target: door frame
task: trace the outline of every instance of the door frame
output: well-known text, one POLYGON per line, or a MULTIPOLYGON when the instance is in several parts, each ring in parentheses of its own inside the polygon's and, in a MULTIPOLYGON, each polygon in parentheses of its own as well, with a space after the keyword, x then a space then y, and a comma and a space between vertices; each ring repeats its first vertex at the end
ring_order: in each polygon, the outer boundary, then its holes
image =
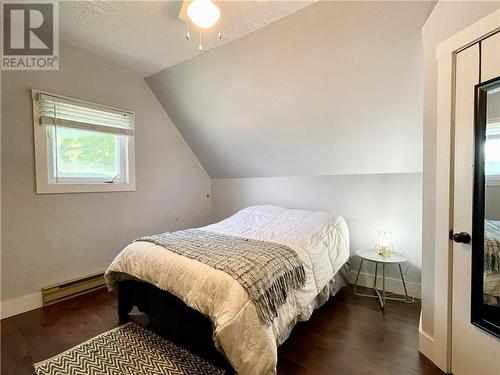
POLYGON ((439 367, 448 374, 451 370, 451 357, 452 279, 453 264, 452 245, 449 236, 452 229, 453 223, 454 127, 455 81, 456 55, 461 51, 487 37, 500 31, 500 8, 437 46, 436 51, 436 58, 438 62, 437 101, 436 167, 435 204, 435 214, 434 271, 434 334, 432 338, 421 331, 420 351, 429 358, 439 367))

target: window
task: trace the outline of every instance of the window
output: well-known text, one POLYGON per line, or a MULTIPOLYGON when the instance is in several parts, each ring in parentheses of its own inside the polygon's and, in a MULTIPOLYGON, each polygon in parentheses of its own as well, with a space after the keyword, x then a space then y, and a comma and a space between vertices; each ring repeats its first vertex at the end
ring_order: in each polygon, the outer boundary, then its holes
POLYGON ((494 119, 488 122, 486 129, 485 158, 485 168, 486 182, 487 186, 500 186, 500 118, 494 119))
POLYGON ((112 191, 135 191, 134 134, 134 113, 129 111, 109 107, 39 91, 32 89, 34 124, 37 193, 93 192, 112 191))

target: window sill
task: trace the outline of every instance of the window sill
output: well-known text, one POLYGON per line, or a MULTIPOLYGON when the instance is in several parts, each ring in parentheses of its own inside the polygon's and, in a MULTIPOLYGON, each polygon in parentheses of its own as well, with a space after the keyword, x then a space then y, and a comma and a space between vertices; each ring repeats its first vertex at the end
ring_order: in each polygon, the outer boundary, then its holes
POLYGON ((70 193, 82 193, 105 192, 119 192, 136 191, 135 183, 122 184, 104 183, 88 183, 82 184, 70 183, 64 184, 60 183, 58 184, 45 184, 37 185, 36 193, 39 194, 70 193))
POLYGON ((490 178, 486 177, 486 182, 485 180, 486 186, 487 187, 500 187, 500 178, 494 177, 495 178, 490 178))

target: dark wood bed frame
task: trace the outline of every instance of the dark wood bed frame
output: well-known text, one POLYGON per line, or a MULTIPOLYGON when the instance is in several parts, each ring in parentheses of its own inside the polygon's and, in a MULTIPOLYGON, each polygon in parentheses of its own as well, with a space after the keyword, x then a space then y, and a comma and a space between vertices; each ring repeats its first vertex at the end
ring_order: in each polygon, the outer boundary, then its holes
MULTIPOLYGON (((118 282, 118 313, 121 323, 131 320, 129 314, 134 306, 147 315, 149 319, 148 327, 156 333, 201 357, 226 370, 226 374, 235 374, 234 370, 226 359, 224 355, 217 350, 213 341, 213 325, 209 318, 189 307, 179 298, 148 283, 136 280, 126 280, 118 282)), ((344 284, 341 288, 347 284, 350 273, 349 261, 337 273, 344 284)))
POLYGON ((120 322, 124 323, 130 320, 129 312, 136 306, 142 312, 148 315, 149 319, 148 328, 163 337, 226 370, 227 375, 235 373, 231 366, 222 353, 217 350, 212 338, 213 330, 211 321, 204 315, 189 307, 178 298, 148 283, 134 280, 125 280, 118 283, 118 313, 120 322))

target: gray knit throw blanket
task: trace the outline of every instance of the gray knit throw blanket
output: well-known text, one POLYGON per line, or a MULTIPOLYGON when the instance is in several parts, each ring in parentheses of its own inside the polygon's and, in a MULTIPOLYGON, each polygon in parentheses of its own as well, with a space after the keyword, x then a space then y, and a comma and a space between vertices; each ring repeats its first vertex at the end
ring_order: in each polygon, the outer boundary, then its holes
POLYGON ((145 241, 154 243, 170 251, 198 261, 229 274, 245 288, 254 304, 261 319, 269 325, 277 315, 278 308, 285 302, 289 293, 305 284, 305 271, 302 263, 296 252, 284 245, 195 229, 189 229, 170 233, 166 233, 140 238, 135 241, 145 241))
POLYGON ((500 226, 498 221, 485 220, 485 226, 484 249, 484 265, 485 271, 500 272, 500 226))

